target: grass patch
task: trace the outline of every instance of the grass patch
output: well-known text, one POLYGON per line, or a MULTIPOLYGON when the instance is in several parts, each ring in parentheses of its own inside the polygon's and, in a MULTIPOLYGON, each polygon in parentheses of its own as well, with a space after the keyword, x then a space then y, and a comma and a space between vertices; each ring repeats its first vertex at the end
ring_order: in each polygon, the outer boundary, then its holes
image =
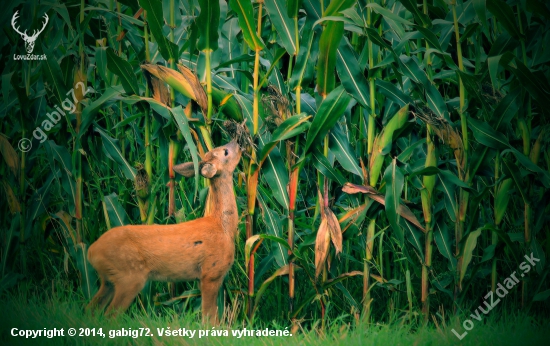
POLYGON ((434 325, 425 326, 415 322, 407 323, 403 319, 386 324, 374 323, 367 326, 353 326, 343 323, 338 319, 327 322, 326 331, 319 330, 320 323, 307 330, 300 329, 295 335, 286 337, 266 336, 243 336, 239 338, 232 335, 232 330, 252 329, 257 330, 289 330, 290 325, 280 325, 274 322, 268 323, 260 322, 251 327, 239 322, 208 329, 210 334, 212 330, 222 331, 227 330, 228 336, 204 336, 199 339, 199 330, 205 330, 200 321, 200 313, 179 314, 172 308, 156 308, 147 312, 137 304, 133 304, 127 313, 113 319, 107 318, 100 314, 93 316, 83 311, 86 301, 83 297, 73 293, 49 294, 39 293, 34 290, 25 290, 20 288, 17 293, 5 294, 0 303, 0 308, 3 312, 0 317, 0 345, 86 345, 90 344, 121 345, 270 345, 323 345, 329 343, 333 345, 524 345, 547 345, 550 338, 550 319, 539 319, 521 314, 509 313, 491 313, 480 322, 475 321, 475 327, 460 341, 451 331, 454 327, 461 334, 464 330, 460 323, 469 317, 463 316, 445 321, 440 320, 434 325), (64 329, 64 337, 49 338, 42 336, 35 339, 11 336, 12 327, 24 330, 64 329), (184 336, 159 336, 160 330, 176 330, 182 328, 196 331, 194 337, 184 336), (116 331, 124 330, 128 333, 137 333, 142 328, 149 328, 151 336, 117 336, 110 339, 110 333, 116 336, 116 331), (97 335, 101 327, 104 336, 78 336, 81 328, 95 328, 97 335), (67 336, 68 328, 75 328, 78 335, 73 337, 67 336))

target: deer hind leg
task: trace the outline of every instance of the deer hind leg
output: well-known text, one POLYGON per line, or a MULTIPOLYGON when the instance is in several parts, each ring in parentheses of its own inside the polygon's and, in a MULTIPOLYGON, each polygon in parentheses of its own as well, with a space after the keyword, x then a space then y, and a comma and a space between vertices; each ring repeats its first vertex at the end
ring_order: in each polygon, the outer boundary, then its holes
POLYGON ((105 313, 106 315, 115 316, 124 311, 129 307, 133 300, 143 288, 147 280, 143 278, 136 275, 131 275, 123 280, 119 280, 115 283, 114 290, 114 296, 112 300, 105 313))
POLYGON ((110 302, 113 297, 114 292, 114 288, 111 282, 107 281, 104 277, 101 277, 101 285, 98 291, 93 298, 89 304, 87 305, 86 310, 91 311, 92 313, 103 310, 108 303, 110 302))
POLYGON ((207 323, 208 322, 214 325, 218 325, 218 313, 217 298, 219 290, 223 282, 223 277, 213 280, 209 278, 202 278, 200 283, 201 287, 202 304, 203 322, 207 323))

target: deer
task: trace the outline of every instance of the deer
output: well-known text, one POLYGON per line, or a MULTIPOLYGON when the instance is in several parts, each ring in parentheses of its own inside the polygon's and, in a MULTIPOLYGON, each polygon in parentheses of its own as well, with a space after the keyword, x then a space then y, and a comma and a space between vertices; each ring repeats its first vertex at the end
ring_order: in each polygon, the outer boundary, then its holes
MULTIPOLYGON (((199 165, 199 172, 204 177, 210 179, 210 185, 205 216, 184 223, 165 225, 131 225, 115 227, 101 235, 89 248, 87 257, 89 262, 97 272, 101 283, 98 291, 86 308, 93 313, 98 310, 102 310, 109 304, 104 314, 114 316, 126 310, 148 281, 179 282, 183 281, 200 280, 203 322, 218 325, 217 296, 226 274, 233 264, 235 252, 235 239, 238 233, 239 216, 233 186, 233 173, 241 158, 242 150, 238 143, 234 140, 224 146, 215 148, 205 154, 199 165)), ((173 166, 173 171, 187 178, 193 177, 195 173, 193 162, 187 162, 173 166)))
POLYGON ((28 54, 32 53, 34 48, 35 42, 39 34, 43 32, 48 22, 49 18, 45 13, 43 18, 46 19, 45 20, 41 29, 39 30, 34 30, 32 35, 30 36, 27 35, 27 29, 23 32, 19 31, 19 26, 16 27, 16 22, 18 18, 18 12, 17 10, 12 18, 11 24, 13 28, 23 39, 25 43, 25 48, 28 54))

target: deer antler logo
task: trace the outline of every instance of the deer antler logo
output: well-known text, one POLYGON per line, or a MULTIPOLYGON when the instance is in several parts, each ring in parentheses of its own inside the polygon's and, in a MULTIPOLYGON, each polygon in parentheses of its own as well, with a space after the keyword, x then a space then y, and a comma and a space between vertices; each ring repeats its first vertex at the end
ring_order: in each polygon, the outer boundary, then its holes
POLYGON ((34 48, 35 42, 38 36, 45 28, 47 24, 49 19, 47 15, 48 14, 44 14, 45 23, 44 21, 43 26, 37 33, 37 30, 34 30, 32 35, 30 36, 26 35, 27 29, 23 32, 19 31, 19 27, 16 27, 16 22, 18 18, 18 12, 17 10, 12 18, 12 19, 11 23, 14 30, 21 35, 21 36, 25 42, 25 48, 28 54, 32 53, 32 52, 34 48))

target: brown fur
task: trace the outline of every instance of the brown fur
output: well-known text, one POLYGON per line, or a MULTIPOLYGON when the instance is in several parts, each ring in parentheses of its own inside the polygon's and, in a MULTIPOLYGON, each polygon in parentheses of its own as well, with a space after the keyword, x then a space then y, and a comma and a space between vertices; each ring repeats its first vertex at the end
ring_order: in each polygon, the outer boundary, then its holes
MULTIPOLYGON (((235 250, 234 240, 237 232, 238 214, 234 192, 232 174, 241 157, 241 149, 234 141, 224 146, 216 148, 206 154, 199 167, 200 174, 211 179, 208 207, 204 217, 183 223, 170 225, 140 225, 115 227, 104 234, 88 249, 88 260, 100 275, 101 287, 87 307, 93 310, 102 309, 110 302, 105 314, 115 314, 126 310, 148 280, 177 282, 199 279, 202 297, 202 305, 203 319, 217 324, 218 317, 216 299, 224 277, 233 263, 235 250)), ((194 176, 194 168, 192 162, 174 166, 174 171, 187 177, 194 176)))

